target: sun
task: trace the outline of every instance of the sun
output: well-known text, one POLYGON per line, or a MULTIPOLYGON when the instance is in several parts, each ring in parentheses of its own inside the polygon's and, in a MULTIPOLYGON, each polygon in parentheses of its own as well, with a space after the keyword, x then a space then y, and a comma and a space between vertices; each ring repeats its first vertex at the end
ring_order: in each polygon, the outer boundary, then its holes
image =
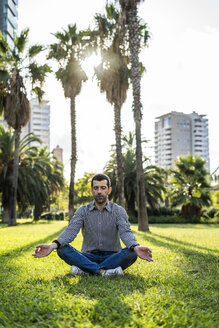
POLYGON ((88 77, 88 78, 92 78, 92 77, 94 74, 94 67, 99 65, 101 61, 101 59, 100 55, 97 55, 93 54, 85 59, 81 65, 83 69, 86 73, 88 77))

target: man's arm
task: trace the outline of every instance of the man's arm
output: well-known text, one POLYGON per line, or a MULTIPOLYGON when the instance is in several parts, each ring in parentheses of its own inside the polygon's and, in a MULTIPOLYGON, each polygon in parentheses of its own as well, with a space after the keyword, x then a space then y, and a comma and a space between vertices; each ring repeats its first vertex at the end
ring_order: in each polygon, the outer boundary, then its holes
POLYGON ((53 250, 58 248, 60 246, 65 245, 73 241, 74 240, 83 224, 82 207, 80 207, 76 212, 74 216, 69 223, 69 224, 56 240, 49 244, 40 244, 36 246, 35 252, 36 253, 32 254, 35 258, 40 258, 48 256, 53 250))
POLYGON ((144 246, 140 246, 137 241, 132 231, 131 230, 130 225, 126 211, 122 208, 120 207, 118 212, 117 215, 117 223, 120 236, 123 242, 128 248, 136 253, 138 257, 144 260, 151 262, 153 261, 152 256, 152 252, 150 248, 144 246))

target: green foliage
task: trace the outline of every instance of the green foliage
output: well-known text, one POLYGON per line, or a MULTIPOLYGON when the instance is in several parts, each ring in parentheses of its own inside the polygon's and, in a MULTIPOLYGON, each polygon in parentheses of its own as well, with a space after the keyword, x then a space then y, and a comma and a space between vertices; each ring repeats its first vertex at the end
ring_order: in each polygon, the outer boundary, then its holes
MULTIPOLYGON (((19 95, 23 92, 26 96, 26 83, 31 81, 32 87, 32 92, 35 88, 39 88, 42 92, 42 85, 45 80, 47 73, 51 72, 50 67, 46 64, 42 65, 36 64, 35 57, 45 49, 42 45, 34 45, 29 48, 27 47, 29 30, 28 28, 20 33, 20 35, 15 36, 14 43, 11 49, 8 45, 1 33, 0 37, 0 69, 3 74, 0 74, 0 85, 4 82, 4 89, 0 88, 0 98, 4 97, 5 98, 1 105, 1 110, 8 106, 6 101, 8 94, 12 95, 15 99, 15 103, 19 103, 15 108, 20 112, 19 115, 22 115, 22 108, 24 107, 19 95)), ((11 111, 14 110, 12 105, 11 111)))
MULTIPOLYGON (((54 251, 49 257, 42 259, 35 259, 31 256, 36 245, 42 243, 48 243, 55 239, 68 224, 63 221, 53 221, 46 223, 28 223, 8 228, 1 224, 0 233, 0 279, 1 283, 0 296, 0 326, 18 328, 44 328, 48 327, 59 328, 83 328, 100 328, 104 327, 117 328, 156 328, 160 327, 167 328, 218 328, 218 284, 217 261, 219 243, 218 227, 199 225, 150 225, 150 233, 136 231, 138 226, 131 226, 139 242, 152 248, 154 263, 149 263, 138 259, 136 263, 126 270, 124 276, 110 278, 95 276, 89 276, 73 277, 69 275, 70 266, 60 260, 54 251)), ((72 244, 80 250, 82 238, 81 233, 72 244)))
POLYGON ((218 190, 214 191, 214 192, 212 196, 213 206, 218 207, 219 207, 219 190, 218 190))
POLYGON ((42 214, 40 219, 43 220, 51 221, 52 220, 58 220, 63 221, 65 218, 65 212, 61 211, 57 212, 47 212, 42 214))
POLYGON ((93 197, 90 190, 91 188, 91 180, 95 173, 91 173, 85 172, 83 177, 77 180, 75 184, 75 191, 74 189, 75 195, 75 205, 77 206, 84 205, 92 201, 93 199, 93 197))
POLYGON ((180 158, 176 162, 176 169, 172 171, 172 177, 170 181, 172 193, 171 198, 171 205, 174 207, 180 205, 182 206, 182 215, 186 217, 197 216, 201 216, 201 210, 203 206, 208 207, 211 205, 210 187, 210 178, 208 173, 205 168, 205 161, 200 157, 196 156, 192 156, 184 157, 180 156, 180 158))
POLYGON ((89 42, 89 39, 84 40, 84 36, 83 32, 77 31, 76 24, 72 25, 68 25, 67 29, 60 32, 54 34, 58 42, 50 45, 50 49, 48 59, 52 59, 58 61, 58 68, 56 72, 55 72, 57 80, 61 81, 65 96, 69 98, 77 96, 81 91, 82 83, 86 81, 87 77, 81 66, 81 59, 83 58, 86 51, 86 47, 89 42))
MULTIPOLYGON (((23 213, 29 205, 41 207, 49 206, 51 197, 55 194, 62 188, 64 183, 63 172, 63 166, 46 151, 46 149, 41 148, 41 149, 31 145, 31 143, 41 143, 40 139, 30 133, 21 140, 19 148, 19 162, 18 185, 18 193, 17 197, 19 210, 23 213)), ((14 149, 14 137, 11 130, 5 129, 3 125, 0 125, 0 192, 2 192, 2 206, 5 208, 9 202, 11 194, 11 185, 13 165, 14 149)))

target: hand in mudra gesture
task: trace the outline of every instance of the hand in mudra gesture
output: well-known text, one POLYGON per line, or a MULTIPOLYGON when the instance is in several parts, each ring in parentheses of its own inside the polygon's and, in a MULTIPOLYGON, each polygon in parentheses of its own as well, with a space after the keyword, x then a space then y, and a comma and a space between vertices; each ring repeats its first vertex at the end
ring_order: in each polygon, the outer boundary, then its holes
POLYGON ((54 244, 41 244, 36 246, 35 252, 36 253, 32 254, 35 258, 40 258, 48 256, 51 252, 55 249, 54 244))
POLYGON ((142 246, 136 246, 134 249, 134 250, 139 258, 144 259, 142 260, 146 260, 150 262, 152 262, 153 261, 152 256, 152 252, 150 248, 142 246))

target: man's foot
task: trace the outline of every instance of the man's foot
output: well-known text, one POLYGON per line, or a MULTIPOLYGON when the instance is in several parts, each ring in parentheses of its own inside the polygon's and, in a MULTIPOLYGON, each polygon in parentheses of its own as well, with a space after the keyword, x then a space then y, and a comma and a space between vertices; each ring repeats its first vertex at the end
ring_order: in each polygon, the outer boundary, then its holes
POLYGON ((105 270, 100 274, 103 276, 109 276, 120 275, 124 275, 123 271, 121 267, 116 267, 118 268, 105 270))
POLYGON ((85 272, 76 266, 72 265, 70 270, 70 274, 73 275, 80 275, 87 274, 87 272, 85 272))

